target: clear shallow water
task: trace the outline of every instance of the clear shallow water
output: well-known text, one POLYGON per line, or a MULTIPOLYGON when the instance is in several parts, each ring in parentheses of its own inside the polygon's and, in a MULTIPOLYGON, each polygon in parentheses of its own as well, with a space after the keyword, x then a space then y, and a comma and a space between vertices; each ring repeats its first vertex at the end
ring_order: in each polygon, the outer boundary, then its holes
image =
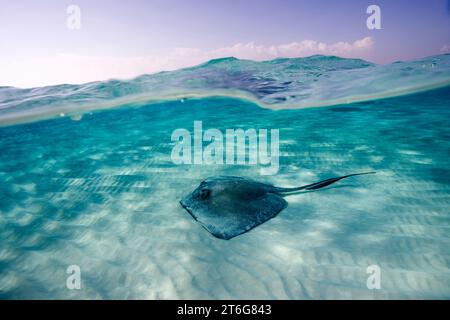
POLYGON ((315 109, 272 111, 243 100, 227 98, 209 98, 151 104, 138 108, 121 108, 85 115, 78 122, 66 117, 28 124, 0 128, 0 298, 192 298, 331 299, 450 298, 450 196, 448 159, 450 154, 450 87, 409 96, 315 109), (377 175, 352 178, 324 191, 287 197, 289 206, 275 218, 247 233, 229 241, 217 240, 199 226, 178 204, 179 199, 198 185, 207 176, 221 174, 245 176, 283 186, 297 186, 348 173, 377 170, 377 175), (202 120, 204 128, 280 128, 280 170, 276 176, 259 176, 259 166, 174 166, 170 159, 172 131, 178 128, 192 129, 194 120, 202 120), (82 272, 82 291, 66 290, 66 267, 73 264, 80 265, 82 272), (382 273, 382 290, 368 290, 366 268, 374 264, 380 265, 382 273))

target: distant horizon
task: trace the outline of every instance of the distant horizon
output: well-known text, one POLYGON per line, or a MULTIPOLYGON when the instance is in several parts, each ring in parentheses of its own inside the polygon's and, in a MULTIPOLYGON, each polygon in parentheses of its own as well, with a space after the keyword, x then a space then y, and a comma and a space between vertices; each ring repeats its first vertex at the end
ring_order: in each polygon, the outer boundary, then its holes
POLYGON ((376 64, 386 64, 396 61, 408 61, 439 54, 450 52, 450 0, 405 0, 389 1, 349 0, 344 2, 324 0, 309 1, 305 0, 216 0, 171 0, 134 0, 129 2, 101 0, 43 0, 38 2, 31 0, 20 0, 2 4, 0 12, 0 35, 3 47, 0 51, 0 85, 27 88, 69 83, 77 84, 110 79, 131 79, 143 74, 175 70, 196 65, 217 58, 229 56, 256 61, 269 60, 281 57, 303 57, 318 54, 339 56, 345 58, 359 58, 376 64))
POLYGON ((262 60, 255 60, 251 59, 239 58, 232 56, 226 56, 222 57, 214 58, 192 65, 172 70, 162 70, 148 73, 144 73, 128 78, 122 78, 114 77, 106 79, 100 80, 96 80, 84 82, 76 83, 70 83, 66 82, 41 86, 28 87, 24 87, 7 85, 0 85, 0 89, 1 88, 28 89, 50 87, 68 85, 83 85, 91 83, 99 82, 118 81, 128 81, 136 79, 143 76, 150 75, 154 75, 160 73, 170 72, 174 72, 185 69, 194 68, 210 62, 217 60, 234 59, 242 61, 263 62, 286 59, 306 59, 317 56, 326 57, 335 57, 340 59, 353 60, 360 60, 376 65, 389 65, 394 63, 403 62, 407 62, 416 61, 436 56, 450 55, 450 53, 443 53, 439 54, 431 55, 408 60, 399 60, 387 63, 378 63, 362 58, 355 57, 349 58, 339 56, 335 55, 317 54, 313 54, 308 56, 290 57, 278 57, 270 59, 262 60))

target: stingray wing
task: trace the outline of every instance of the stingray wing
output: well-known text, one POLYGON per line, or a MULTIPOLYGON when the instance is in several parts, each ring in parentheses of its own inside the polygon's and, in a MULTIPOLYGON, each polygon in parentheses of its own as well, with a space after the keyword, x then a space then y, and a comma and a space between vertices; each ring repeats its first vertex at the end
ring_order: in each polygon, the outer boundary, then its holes
POLYGON ((256 198, 238 202, 234 201, 226 202, 218 200, 202 208, 194 209, 186 208, 193 217, 208 231, 213 235, 218 238, 227 240, 244 233, 274 217, 287 206, 287 202, 279 195, 271 193, 268 193, 256 198))

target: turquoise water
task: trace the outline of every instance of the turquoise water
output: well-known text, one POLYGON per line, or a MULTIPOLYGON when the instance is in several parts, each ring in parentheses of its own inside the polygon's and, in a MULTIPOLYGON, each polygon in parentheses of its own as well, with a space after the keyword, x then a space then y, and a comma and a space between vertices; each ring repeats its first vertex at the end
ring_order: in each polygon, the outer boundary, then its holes
POLYGON ((0 87, 0 126, 39 120, 64 114, 77 116, 89 111, 128 105, 143 105, 147 103, 194 97, 224 96, 242 98, 256 103, 262 107, 273 109, 295 109, 327 106, 372 100, 409 94, 450 85, 450 54, 444 54, 415 61, 397 62, 387 65, 376 65, 360 59, 347 59, 331 56, 313 56, 305 58, 278 59, 260 62, 230 58, 216 59, 194 67, 168 72, 146 75, 129 80, 114 80, 76 85, 67 84, 37 88, 22 89, 10 87, 0 87))
MULTIPOLYGON (((100 112, 85 112, 82 117, 65 116, 0 128, 0 299, 20 298, 181 299, 235 298, 276 299, 337 299, 450 298, 450 171, 448 159, 450 154, 450 86, 409 95, 317 108, 274 110, 264 108, 252 101, 230 97, 204 97, 129 105, 100 112), (281 186, 298 186, 337 176, 359 171, 377 171, 376 175, 357 177, 343 181, 323 191, 288 196, 289 206, 275 218, 247 233, 228 241, 216 239, 198 225, 177 202, 206 177, 219 174, 244 176, 281 186), (193 131, 193 120, 202 120, 204 129, 251 128, 275 128, 280 130, 280 170, 275 176, 260 176, 259 166, 218 165, 174 165, 170 157, 173 146, 171 135, 174 129, 183 128, 193 131), (66 289, 66 268, 70 265, 81 266, 82 290, 66 289), (381 290, 369 290, 366 285, 368 265, 378 265, 381 269, 381 290)), ((19 109, 34 109, 34 104, 25 105, 22 98, 19 109)))

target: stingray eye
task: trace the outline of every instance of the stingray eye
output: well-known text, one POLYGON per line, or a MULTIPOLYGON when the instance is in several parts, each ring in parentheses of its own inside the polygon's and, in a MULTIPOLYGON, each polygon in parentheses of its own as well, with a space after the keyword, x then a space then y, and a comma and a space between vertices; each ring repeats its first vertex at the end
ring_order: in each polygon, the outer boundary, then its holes
POLYGON ((199 195, 202 200, 206 200, 210 195, 210 190, 206 189, 201 189, 200 193, 199 194, 199 195))

